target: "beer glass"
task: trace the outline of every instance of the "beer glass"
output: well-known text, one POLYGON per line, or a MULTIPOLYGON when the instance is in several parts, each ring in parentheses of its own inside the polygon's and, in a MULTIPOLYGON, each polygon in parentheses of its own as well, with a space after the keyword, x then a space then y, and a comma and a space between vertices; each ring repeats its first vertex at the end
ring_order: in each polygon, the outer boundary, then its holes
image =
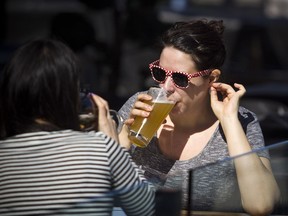
POLYGON ((171 215, 176 216, 182 216, 181 212, 183 204, 184 204, 182 199, 183 195, 183 187, 185 175, 182 171, 176 171, 170 170, 168 175, 170 176, 165 180, 165 184, 163 185, 155 185, 156 190, 155 197, 155 211, 156 215, 163 215, 167 216, 171 215))
POLYGON ((152 87, 148 90, 148 94, 154 98, 148 103, 153 106, 153 108, 150 114, 147 118, 136 116, 134 122, 131 126, 129 132, 129 138, 132 143, 137 146, 142 147, 146 147, 151 140, 153 136, 174 106, 175 102, 167 99, 166 91, 162 88, 156 87, 152 87))

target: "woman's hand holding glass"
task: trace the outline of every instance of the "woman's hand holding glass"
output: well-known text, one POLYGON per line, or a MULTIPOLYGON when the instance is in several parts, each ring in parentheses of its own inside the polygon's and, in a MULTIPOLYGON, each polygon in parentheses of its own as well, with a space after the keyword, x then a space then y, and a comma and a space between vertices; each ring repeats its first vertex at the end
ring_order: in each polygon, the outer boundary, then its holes
POLYGON ((129 133, 129 129, 134 122, 136 116, 144 117, 148 117, 152 109, 152 107, 146 102, 152 100, 152 96, 145 94, 141 93, 143 94, 139 94, 135 103, 130 113, 130 117, 124 121, 124 124, 122 129, 119 135, 120 145, 126 148, 126 149, 130 149, 130 148, 132 144, 129 138, 128 139, 129 133))
POLYGON ((159 87, 150 87, 147 93, 150 97, 145 96, 147 95, 142 95, 138 96, 138 99, 134 105, 134 108, 130 114, 132 118, 134 115, 135 119, 129 129, 129 134, 128 136, 132 143, 138 147, 144 148, 148 146, 153 137, 161 125, 175 105, 174 101, 168 99, 167 91, 163 88, 159 87))
POLYGON ((147 101, 151 101, 153 97, 147 94, 141 93, 143 94, 139 94, 135 103, 134 102, 134 106, 132 109, 130 113, 130 117, 124 122, 129 128, 133 123, 134 121, 136 116, 144 117, 148 117, 150 113, 152 110, 152 105, 151 107, 148 103, 147 105, 147 101))

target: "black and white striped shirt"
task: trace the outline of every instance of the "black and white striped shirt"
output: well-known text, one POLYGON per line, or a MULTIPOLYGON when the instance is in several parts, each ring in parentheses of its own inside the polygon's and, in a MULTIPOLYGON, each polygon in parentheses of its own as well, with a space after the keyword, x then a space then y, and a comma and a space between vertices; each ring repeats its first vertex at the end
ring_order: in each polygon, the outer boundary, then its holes
POLYGON ((127 215, 152 215, 154 211, 154 190, 144 177, 142 172, 138 168, 132 161, 129 153, 124 150, 112 139, 100 132, 92 132, 86 133, 69 130, 49 132, 36 132, 23 134, 15 136, 0 142, 0 215, 94 215, 111 215, 115 200, 121 206, 127 215))

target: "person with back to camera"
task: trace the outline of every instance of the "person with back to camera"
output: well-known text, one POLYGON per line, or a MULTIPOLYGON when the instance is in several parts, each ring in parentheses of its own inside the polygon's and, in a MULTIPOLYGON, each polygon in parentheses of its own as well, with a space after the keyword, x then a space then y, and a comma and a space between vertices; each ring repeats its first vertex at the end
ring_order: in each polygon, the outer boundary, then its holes
POLYGON ((97 95, 92 95, 91 99, 98 106, 99 131, 84 132, 80 130, 79 115, 79 70, 76 57, 69 47, 60 41, 49 39, 39 39, 27 43, 18 49, 1 74, 0 91, 0 123, 1 128, 0 153, 0 215, 112 215, 113 203, 116 199, 127 215, 154 215, 154 186, 144 178, 143 173, 132 160, 128 152, 117 143, 118 137, 114 122, 109 115, 109 107, 107 101, 97 95))
MULTIPOLYGON (((199 167, 203 167, 231 156, 239 155, 264 146, 263 135, 259 123, 255 114, 239 105, 239 100, 245 93, 245 87, 235 82, 234 87, 218 81, 221 74, 220 69, 224 62, 226 53, 222 38, 224 29, 223 20, 203 20, 184 22, 177 22, 161 36, 162 47, 160 58, 149 65, 154 80, 169 93, 169 98, 177 103, 174 107, 147 147, 141 148, 132 145, 127 138, 127 131, 123 130, 121 137, 122 145, 129 149, 133 159, 144 170, 144 174, 149 180, 157 185, 167 182, 174 171, 185 171, 199 167)), ((209 172, 201 173, 201 168, 193 180, 198 184, 192 186, 193 192, 192 210, 227 210, 244 211, 252 215, 268 215, 273 209, 279 198, 279 190, 270 166, 269 155, 267 151, 262 151, 236 160, 228 166, 211 166, 209 172), (235 198, 236 191, 239 190, 239 199, 236 206, 227 206, 230 200, 235 198)), ((127 128, 133 124, 135 116, 147 117, 152 109, 146 102, 152 99, 146 92, 138 92, 126 101, 119 111, 127 128)), ((188 182, 184 183, 183 209, 187 208, 187 188, 188 182)), ((187 171, 184 181, 188 179, 187 171)))

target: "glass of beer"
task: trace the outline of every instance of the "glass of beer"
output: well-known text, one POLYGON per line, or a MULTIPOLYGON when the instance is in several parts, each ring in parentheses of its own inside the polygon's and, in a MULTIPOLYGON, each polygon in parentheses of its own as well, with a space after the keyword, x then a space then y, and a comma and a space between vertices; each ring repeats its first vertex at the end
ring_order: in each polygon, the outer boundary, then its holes
POLYGON ((131 142, 137 146, 142 147, 146 147, 149 143, 154 135, 157 131, 160 126, 174 106, 175 102, 167 99, 167 95, 166 91, 162 88, 158 87, 152 87, 148 90, 148 94, 154 98, 149 103, 153 108, 150 114, 147 118, 136 116, 134 122, 131 126, 129 132, 129 138, 131 142))

